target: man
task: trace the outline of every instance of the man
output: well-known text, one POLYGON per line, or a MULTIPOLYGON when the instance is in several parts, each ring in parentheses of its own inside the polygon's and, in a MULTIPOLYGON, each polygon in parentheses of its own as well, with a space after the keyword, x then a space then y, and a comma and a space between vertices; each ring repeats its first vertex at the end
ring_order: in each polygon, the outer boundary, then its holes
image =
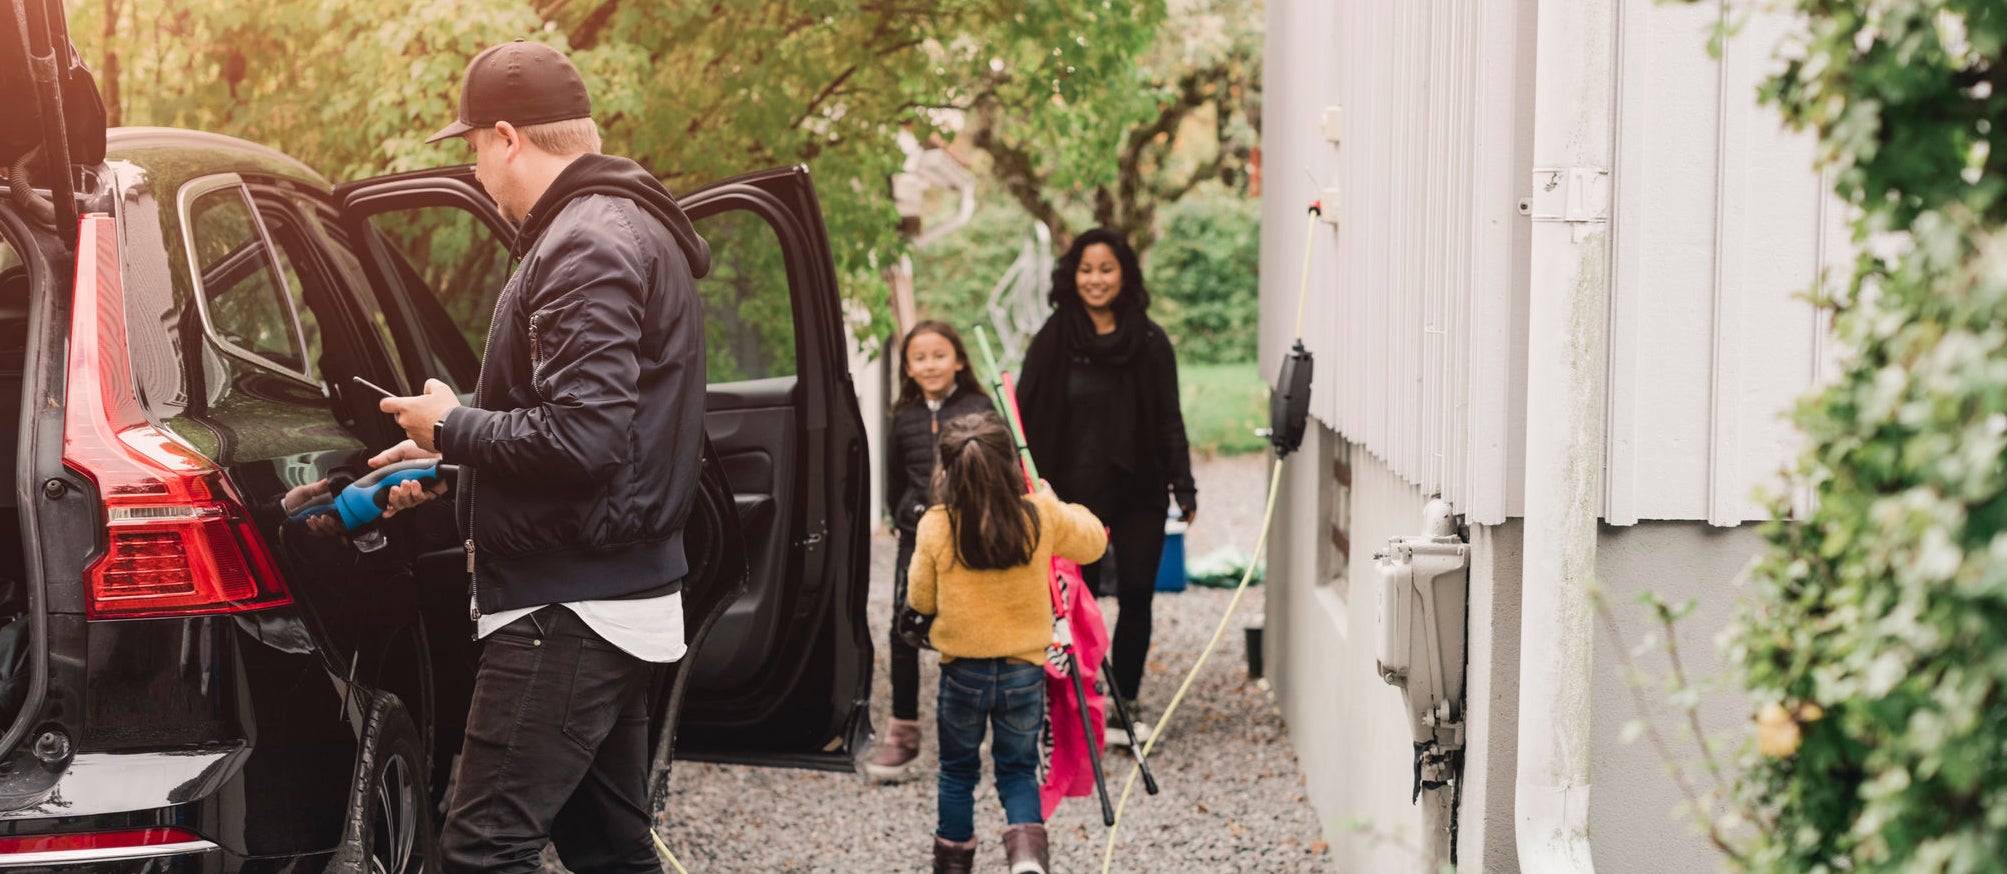
MULTIPOLYGON (((708 270, 709 249, 667 191, 632 160, 601 155, 586 86, 567 58, 545 45, 519 40, 482 51, 466 68, 457 121, 429 139, 465 138, 475 158, 477 180, 520 231, 512 250, 520 265, 499 295, 472 406, 461 406, 446 384, 429 379, 423 395, 380 402, 411 439, 371 460, 375 466, 406 458, 435 457, 460 466, 458 509, 472 581, 470 612, 484 646, 442 841, 445 871, 538 871, 541 846, 552 842, 574 872, 659 872, 646 802, 648 693, 651 663, 675 661, 685 652, 679 584, 689 568, 681 536, 699 481, 705 382, 701 311, 693 280, 708 270)), ((392 496, 392 509, 406 509, 432 497, 407 483, 392 496)))

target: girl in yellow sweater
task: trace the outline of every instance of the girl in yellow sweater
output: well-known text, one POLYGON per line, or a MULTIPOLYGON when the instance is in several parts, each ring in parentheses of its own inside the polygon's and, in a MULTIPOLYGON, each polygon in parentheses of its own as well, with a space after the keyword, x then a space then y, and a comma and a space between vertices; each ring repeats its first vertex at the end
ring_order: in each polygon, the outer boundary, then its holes
POLYGON ((935 616, 930 637, 942 660, 937 712, 940 761, 934 871, 940 874, 970 872, 975 851, 973 796, 980 772, 980 748, 987 725, 996 729, 992 749, 997 790, 1009 823, 1003 837, 1012 874, 1046 874, 1048 861, 1037 778, 1039 733, 1043 723, 1046 647, 1054 641, 1048 576, 1054 555, 1085 564, 1100 559, 1107 545, 1103 524, 1083 506, 1061 503, 1042 482, 1038 492, 1027 496, 1008 432, 995 414, 978 414, 953 419, 942 427, 935 487, 937 502, 920 520, 909 576, 909 601, 917 612, 935 616))

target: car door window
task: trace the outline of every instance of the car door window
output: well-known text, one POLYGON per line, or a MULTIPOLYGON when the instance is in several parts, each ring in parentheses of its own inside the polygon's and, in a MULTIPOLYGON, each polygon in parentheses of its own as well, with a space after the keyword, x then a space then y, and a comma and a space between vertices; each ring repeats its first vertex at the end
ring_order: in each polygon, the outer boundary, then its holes
POLYGON ((189 237, 192 261, 195 266, 202 312, 208 329, 227 350, 310 380, 309 361, 294 310, 294 295, 288 288, 279 256, 275 253, 242 185, 230 184, 197 194, 189 204, 189 237))
POLYGON ((474 388, 498 293, 509 279, 513 264, 508 247, 476 215, 458 208, 433 207, 390 211, 370 216, 369 224, 384 242, 395 270, 413 291, 412 302, 430 351, 427 375, 442 378, 464 393, 474 388))
POLYGON ((383 301, 374 288, 349 234, 341 225, 331 206, 296 194, 289 202, 302 218, 303 227, 317 250, 325 256, 334 283, 346 286, 350 291, 346 298, 358 311, 366 333, 370 334, 380 353, 382 365, 390 368, 395 377, 382 383, 386 385, 407 385, 409 378, 396 351, 397 346, 383 301))
POLYGON ((785 252, 771 223, 749 211, 727 211, 699 220, 696 227, 709 244, 713 257, 710 272, 697 283, 706 319, 707 381, 716 384, 796 375, 795 315, 789 288, 785 252))

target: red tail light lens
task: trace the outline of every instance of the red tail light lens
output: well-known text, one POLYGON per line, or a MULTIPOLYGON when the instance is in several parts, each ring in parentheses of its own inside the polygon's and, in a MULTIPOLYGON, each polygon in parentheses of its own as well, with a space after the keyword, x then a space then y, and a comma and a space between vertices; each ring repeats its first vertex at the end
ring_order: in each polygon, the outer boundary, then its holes
POLYGON ((240 612, 290 603, 270 554, 231 487, 212 463, 176 442, 146 419, 133 392, 127 350, 122 284, 114 219, 98 213, 81 219, 67 377, 64 464, 95 483, 104 501, 107 549, 85 572, 87 616, 100 619, 240 612))

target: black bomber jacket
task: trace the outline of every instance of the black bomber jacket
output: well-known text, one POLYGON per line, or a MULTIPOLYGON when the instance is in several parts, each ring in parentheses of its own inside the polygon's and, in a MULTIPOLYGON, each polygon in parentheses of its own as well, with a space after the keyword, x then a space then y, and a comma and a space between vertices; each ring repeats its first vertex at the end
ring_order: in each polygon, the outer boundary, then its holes
POLYGON ((706 383, 702 307, 694 282, 709 270, 709 249, 671 195, 641 166, 624 158, 587 154, 569 165, 529 212, 513 249, 519 265, 498 297, 473 403, 450 411, 438 432, 443 461, 459 465, 458 510, 469 559, 475 615, 531 606, 634 595, 678 582, 689 570, 682 535, 699 483, 706 383))

